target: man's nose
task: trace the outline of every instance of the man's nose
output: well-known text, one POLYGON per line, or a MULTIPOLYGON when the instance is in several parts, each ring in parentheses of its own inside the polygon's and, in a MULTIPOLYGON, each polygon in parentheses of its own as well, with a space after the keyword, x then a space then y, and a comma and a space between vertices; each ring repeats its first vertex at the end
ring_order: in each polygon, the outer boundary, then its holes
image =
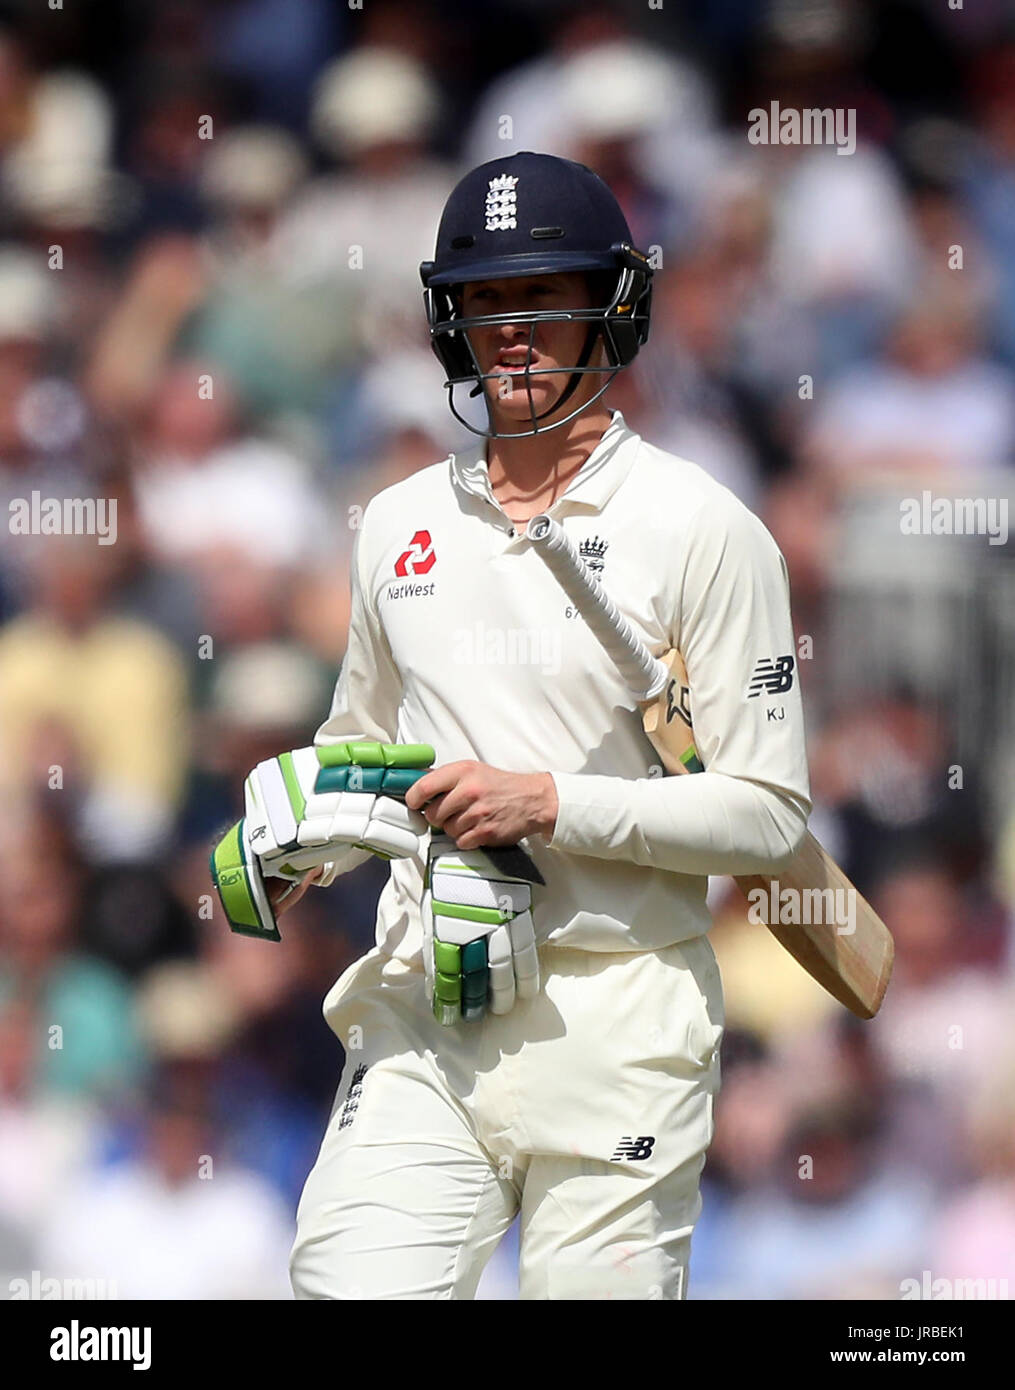
MULTIPOLYGON (((500 335, 505 341, 514 342, 520 339, 528 339, 532 326, 532 321, 521 320, 500 325, 498 330, 500 335)), ((521 312, 522 306, 518 305, 515 309, 508 308, 502 311, 508 313, 521 312)))

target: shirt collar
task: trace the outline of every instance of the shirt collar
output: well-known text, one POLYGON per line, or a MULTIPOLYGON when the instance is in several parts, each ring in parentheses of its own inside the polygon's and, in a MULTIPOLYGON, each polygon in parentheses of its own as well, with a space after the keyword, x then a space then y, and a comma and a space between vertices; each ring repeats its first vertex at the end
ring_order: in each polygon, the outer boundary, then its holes
MULTIPOLYGON (((640 436, 629 428, 619 411, 613 411, 611 423, 562 496, 548 510, 551 514, 559 510, 569 510, 572 504, 600 511, 626 477, 632 467, 640 436)), ((485 442, 472 449, 451 455, 449 461, 453 485, 458 489, 497 506, 489 479, 485 442)))

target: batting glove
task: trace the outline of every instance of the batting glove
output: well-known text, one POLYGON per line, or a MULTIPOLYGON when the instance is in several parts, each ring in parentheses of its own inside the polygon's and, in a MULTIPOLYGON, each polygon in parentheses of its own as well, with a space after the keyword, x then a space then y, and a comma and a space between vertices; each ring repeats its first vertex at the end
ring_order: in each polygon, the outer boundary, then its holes
POLYGON ((421 852, 430 827, 423 816, 404 805, 405 794, 434 762, 434 750, 427 745, 402 745, 365 741, 299 749, 260 762, 245 783, 245 815, 225 836, 211 853, 210 870, 232 931, 280 941, 275 912, 268 897, 264 879, 277 876, 297 884, 310 872, 352 845, 385 859, 402 858, 421 852))
POLYGON ((434 1014, 443 1025, 482 1018, 488 1009, 497 1015, 509 1012, 517 998, 531 998, 539 991, 539 971, 531 909, 531 882, 505 873, 482 849, 460 851, 448 836, 434 836, 429 850, 422 908, 424 969, 434 1014))

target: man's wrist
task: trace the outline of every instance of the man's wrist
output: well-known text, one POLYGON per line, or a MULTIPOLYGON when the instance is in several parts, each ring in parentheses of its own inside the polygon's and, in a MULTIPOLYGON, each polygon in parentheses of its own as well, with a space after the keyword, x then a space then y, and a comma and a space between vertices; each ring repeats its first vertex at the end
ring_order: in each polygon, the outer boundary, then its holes
POLYGON ((551 774, 547 773, 536 774, 539 784, 539 791, 537 799, 536 832, 543 835, 547 840, 551 839, 555 829, 559 806, 555 782, 551 774))

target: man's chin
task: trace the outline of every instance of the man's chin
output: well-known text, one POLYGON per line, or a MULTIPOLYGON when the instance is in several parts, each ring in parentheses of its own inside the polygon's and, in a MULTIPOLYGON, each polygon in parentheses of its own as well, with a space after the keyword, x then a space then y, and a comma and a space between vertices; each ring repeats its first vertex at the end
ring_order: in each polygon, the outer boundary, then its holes
POLYGON ((514 422, 520 426, 531 425, 533 415, 551 420, 556 412, 555 407, 563 394, 563 388, 555 384, 535 383, 530 391, 524 384, 519 383, 511 392, 501 395, 499 388, 491 392, 492 407, 497 416, 507 423, 514 422))

